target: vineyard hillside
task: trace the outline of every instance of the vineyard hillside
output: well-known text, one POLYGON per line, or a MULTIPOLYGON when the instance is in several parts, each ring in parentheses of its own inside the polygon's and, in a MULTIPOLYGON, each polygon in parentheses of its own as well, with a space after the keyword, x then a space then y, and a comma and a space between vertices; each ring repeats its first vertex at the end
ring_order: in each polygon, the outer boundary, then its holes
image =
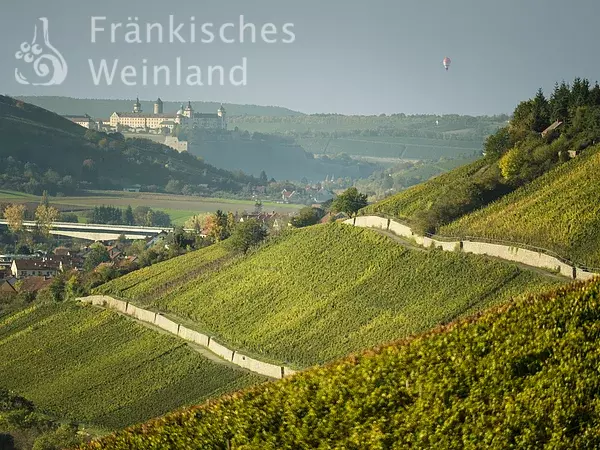
POLYGON ((71 420, 105 429, 119 429, 157 416, 172 410, 260 382, 261 377, 210 361, 176 338, 154 331, 109 311, 69 302, 64 304, 34 306, 0 319, 0 385, 16 392, 34 402, 41 410, 58 418, 71 420))
POLYGON ((265 246, 246 257, 230 259, 221 264, 210 263, 222 252, 218 247, 210 248, 133 273, 100 287, 98 293, 128 298, 135 303, 186 319, 200 331, 215 337, 228 346, 265 360, 301 368, 330 361, 352 352, 430 329, 527 291, 538 290, 561 281, 507 263, 478 256, 444 252, 440 250, 410 250, 373 231, 340 224, 328 224, 298 230, 265 246), (163 274, 181 273, 174 283, 165 284, 163 274))
POLYGON ((446 196, 465 181, 473 177, 474 175, 487 169, 487 165, 485 159, 481 159, 474 162, 458 168, 419 184, 379 202, 368 206, 362 210, 362 214, 381 214, 396 217, 410 222, 414 221, 415 215, 421 211, 429 209, 435 201, 446 196))
POLYGON ((441 228, 441 234, 456 236, 472 236, 508 240, 547 248, 581 265, 600 268, 600 181, 597 175, 600 171, 600 148, 589 149, 579 157, 554 169, 545 175, 496 202, 441 228))
POLYGON ((600 409, 598 405, 600 346, 600 281, 577 284, 503 305, 478 317, 414 338, 298 374, 294 377, 251 389, 123 431, 83 447, 89 450, 185 448, 249 448, 271 449, 294 448, 455 448, 476 449, 537 448, 570 449, 598 448, 600 444, 600 409))

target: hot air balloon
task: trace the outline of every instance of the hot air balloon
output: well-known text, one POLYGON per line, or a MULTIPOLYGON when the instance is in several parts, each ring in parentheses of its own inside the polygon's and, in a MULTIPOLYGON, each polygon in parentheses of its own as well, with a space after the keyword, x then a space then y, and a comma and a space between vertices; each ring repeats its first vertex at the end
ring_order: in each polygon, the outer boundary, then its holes
POLYGON ((450 58, 446 57, 443 60, 443 65, 446 71, 448 71, 449 67, 451 63, 451 62, 450 58))

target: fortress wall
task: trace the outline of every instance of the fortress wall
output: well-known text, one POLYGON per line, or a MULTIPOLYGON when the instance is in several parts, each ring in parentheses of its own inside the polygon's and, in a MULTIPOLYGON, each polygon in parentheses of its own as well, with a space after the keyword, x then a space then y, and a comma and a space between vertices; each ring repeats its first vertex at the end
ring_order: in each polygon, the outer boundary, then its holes
POLYGON ((209 350, 228 361, 233 361, 234 352, 226 347, 220 344, 211 338, 208 346, 209 350))
POLYGON ((179 325, 167 318, 157 313, 155 317, 155 325, 175 335, 179 335, 178 334, 179 325))
POLYGON ((267 363, 256 360, 240 353, 235 353, 233 357, 233 363, 247 369, 260 374, 273 378, 282 378, 282 367, 267 363))
POLYGON ((183 326, 179 326, 178 336, 186 340, 197 344, 205 347, 209 347, 209 340, 208 336, 198 332, 188 329, 183 326))

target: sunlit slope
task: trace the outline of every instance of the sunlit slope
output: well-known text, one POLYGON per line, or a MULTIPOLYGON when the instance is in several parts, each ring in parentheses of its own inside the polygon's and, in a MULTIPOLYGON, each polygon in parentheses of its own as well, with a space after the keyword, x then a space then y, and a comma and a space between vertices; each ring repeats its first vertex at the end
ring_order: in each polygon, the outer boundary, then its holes
POLYGON ((121 432, 85 447, 89 449, 239 448, 266 449, 299 448, 397 448, 476 449, 537 448, 571 449, 598 448, 600 444, 600 408, 598 404, 600 349, 600 291, 597 283, 577 285, 512 303, 470 321, 372 352, 240 393, 121 432))
POLYGON ((600 150, 596 148, 587 150, 582 155, 552 170, 536 180, 501 199, 495 203, 468 215, 442 228, 440 234, 476 236, 514 241, 550 249, 578 263, 592 267, 600 267, 600 177, 600 150))
POLYGON ((140 269, 125 276, 117 278, 105 284, 98 289, 98 293, 117 296, 124 299, 131 299, 140 300, 140 304, 147 305, 151 304, 151 300, 160 296, 196 278, 201 274, 225 263, 233 257, 232 252, 224 244, 215 244, 197 251, 189 253, 167 261, 140 269))
POLYGON ((60 305, 36 306, 0 319, 0 386, 13 390, 31 400, 41 409, 59 417, 106 428, 116 429, 155 417, 168 411, 259 382, 261 378, 206 359, 179 340, 146 328, 115 313, 90 306, 68 303, 60 305))
MULTIPOLYGON (((142 272, 135 272, 99 289, 100 293, 119 294, 115 287, 142 282, 146 287, 136 296, 131 289, 123 293, 139 305, 148 306, 191 320, 199 330, 218 338, 232 348, 251 353, 259 358, 303 367, 332 360, 352 352, 425 330, 530 290, 539 289, 557 281, 512 265, 475 256, 437 251, 408 250, 390 239, 372 231, 339 224, 330 224, 298 230, 244 258, 238 258, 223 266, 200 271, 198 276, 185 278, 164 288, 160 279, 151 287, 153 278, 142 272)), ((196 267, 205 265, 205 249, 183 259, 175 259, 155 266, 155 271, 196 272, 196 267)))
POLYGON ((415 214, 421 211, 429 209, 434 202, 453 190, 465 180, 470 178, 479 171, 486 166, 486 161, 481 159, 438 176, 421 184, 417 185, 363 209, 364 214, 383 214, 409 220, 413 219, 415 214))

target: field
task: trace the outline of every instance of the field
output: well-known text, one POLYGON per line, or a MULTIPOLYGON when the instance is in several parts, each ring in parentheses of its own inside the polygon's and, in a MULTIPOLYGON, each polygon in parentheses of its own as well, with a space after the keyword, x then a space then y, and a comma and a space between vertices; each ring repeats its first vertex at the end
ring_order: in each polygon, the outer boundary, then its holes
POLYGON ((600 412, 597 395, 599 387, 600 343, 598 324, 600 317, 600 286, 596 283, 580 284, 514 302, 467 321, 418 337, 299 374, 292 378, 265 385, 204 405, 158 419, 85 446, 89 450, 159 449, 166 442, 177 448, 252 448, 271 449, 294 448, 373 448, 500 449, 517 448, 589 449, 600 447, 600 412))
POLYGON ((579 157, 549 172, 535 181, 521 188, 492 204, 460 219, 441 229, 441 234, 452 235, 465 235, 514 241, 550 249, 580 264, 590 267, 600 267, 600 182, 597 176, 600 169, 600 150, 596 148, 587 150, 579 157))
MULTIPOLYGON (((52 205, 64 211, 73 211, 81 215, 83 211, 91 209, 95 206, 108 205, 124 208, 130 205, 134 208, 138 206, 147 206, 153 209, 164 211, 170 215, 174 225, 182 225, 189 217, 201 213, 214 212, 219 209, 234 212, 250 211, 254 210, 255 202, 250 200, 240 200, 220 199, 191 196, 145 193, 135 193, 115 191, 91 191, 86 196, 68 197, 54 197, 50 199, 52 205)), ((19 202, 39 203, 39 197, 8 191, 0 191, 0 203, 19 202)), ((263 209, 267 211, 275 211, 281 213, 289 213, 299 210, 303 205, 281 204, 263 201, 263 209)))
POLYGON ((58 305, 36 306, 0 319, 0 386, 13 390, 34 402, 40 409, 54 416, 108 429, 122 428, 187 405, 259 382, 260 377, 209 361, 176 338, 151 330, 112 312, 71 303, 58 305))
POLYGON ((322 363, 377 344, 427 330, 527 291, 541 288, 558 282, 515 266, 475 256, 435 251, 408 250, 389 239, 371 231, 340 224, 331 224, 299 230, 266 246, 245 258, 226 259, 226 264, 212 263, 224 253, 216 248, 208 248, 128 275, 100 287, 97 292, 130 298, 140 305, 152 307, 192 321, 199 330, 219 338, 231 348, 243 350, 262 359, 303 367, 322 363), (164 284, 170 273, 179 274, 172 283, 164 284))

